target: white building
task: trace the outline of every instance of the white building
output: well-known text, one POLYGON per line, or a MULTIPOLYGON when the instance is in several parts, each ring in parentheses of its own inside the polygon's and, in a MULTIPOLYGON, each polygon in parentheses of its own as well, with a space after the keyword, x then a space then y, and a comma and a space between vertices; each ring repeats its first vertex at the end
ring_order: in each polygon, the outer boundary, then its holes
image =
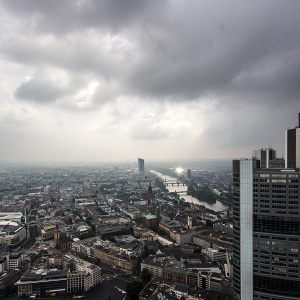
POLYGON ((1 212, 0 215, 0 221, 11 221, 21 223, 23 219, 23 217, 24 217, 22 212, 1 212))
POLYGON ((170 231, 170 237, 174 240, 175 240, 177 244, 181 246, 185 244, 189 244, 192 243, 193 237, 193 231, 189 230, 185 231, 170 231))
POLYGON ((64 260, 71 262, 71 261, 75 263, 76 271, 80 272, 84 272, 86 274, 85 281, 85 290, 87 290, 101 282, 102 277, 101 276, 101 269, 100 267, 80 259, 71 255, 65 255, 64 260))
POLYGON ((6 256, 7 260, 7 270, 10 271, 14 270, 20 266, 23 260, 23 258, 21 254, 20 253, 16 253, 16 254, 13 253, 6 256))
POLYGON ((5 244, 10 247, 16 246, 20 243, 25 240, 26 236, 26 231, 25 227, 21 226, 19 223, 10 221, 0 221, 0 243, 5 244))
POLYGON ((185 300, 188 296, 189 287, 188 285, 178 284, 177 284, 170 287, 170 293, 176 297, 178 299, 182 299, 182 296, 185 300))
POLYGON ((78 292, 87 291, 86 284, 85 285, 86 279, 86 274, 83 272, 69 272, 67 275, 67 293, 76 292, 74 293, 78 292))
POLYGON ((221 248, 222 249, 218 249, 206 248, 208 249, 204 249, 202 252, 208 256, 210 261, 212 262, 220 260, 227 260, 227 254, 226 250, 221 248))

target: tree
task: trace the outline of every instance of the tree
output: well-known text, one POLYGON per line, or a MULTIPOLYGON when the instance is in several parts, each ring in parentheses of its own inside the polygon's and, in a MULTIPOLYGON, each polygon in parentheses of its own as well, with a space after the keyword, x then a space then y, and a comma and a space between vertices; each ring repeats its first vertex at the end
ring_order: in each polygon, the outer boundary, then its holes
POLYGON ((143 268, 140 276, 142 280, 144 285, 146 285, 151 279, 151 275, 148 269, 147 268, 143 268))
POLYGON ((194 253, 202 253, 202 247, 200 246, 196 248, 195 248, 193 252, 194 253))
POLYGON ((140 281, 133 281, 132 283, 128 284, 126 289, 127 297, 132 300, 137 300, 139 299, 139 295, 143 288, 143 283, 140 281))
POLYGON ((210 220, 206 220, 206 226, 207 226, 212 228, 213 226, 213 222, 210 220))

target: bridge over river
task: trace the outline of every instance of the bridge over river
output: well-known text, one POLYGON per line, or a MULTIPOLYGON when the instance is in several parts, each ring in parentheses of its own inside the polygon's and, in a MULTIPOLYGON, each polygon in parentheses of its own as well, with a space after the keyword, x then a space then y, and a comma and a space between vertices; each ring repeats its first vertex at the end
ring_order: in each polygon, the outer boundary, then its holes
POLYGON ((170 185, 174 186, 175 185, 180 186, 180 185, 184 186, 186 185, 185 183, 178 180, 167 180, 165 177, 164 182, 164 183, 166 186, 170 185))

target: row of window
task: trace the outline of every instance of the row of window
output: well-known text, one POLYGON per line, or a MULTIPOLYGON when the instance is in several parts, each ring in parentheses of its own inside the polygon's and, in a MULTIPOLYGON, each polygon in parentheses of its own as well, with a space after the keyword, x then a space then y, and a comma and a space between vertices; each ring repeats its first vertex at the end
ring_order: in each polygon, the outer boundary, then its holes
MULTIPOLYGON (((267 293, 293 297, 300 297, 300 286, 298 282, 298 281, 291 280, 285 279, 275 278, 272 276, 264 276, 254 275, 253 281, 254 285, 254 291, 266 292, 267 293)), ((279 272, 279 276, 281 275, 279 272)))
POLYGON ((271 174, 271 178, 279 178, 283 179, 286 178, 290 179, 293 178, 297 178, 300 176, 297 174, 277 174, 261 173, 255 173, 254 172, 253 177, 265 178, 269 178, 271 174))
POLYGON ((289 264, 290 267, 293 267, 298 268, 298 258, 289 258, 281 256, 272 256, 262 255, 254 254, 253 257, 254 257, 254 261, 258 261, 263 263, 265 261, 262 259, 265 259, 269 261, 266 263, 270 263, 270 259, 273 262, 281 261, 284 262, 295 263, 293 264, 289 264))
POLYGON ((253 209, 253 213, 257 213, 270 214, 283 215, 287 214, 292 215, 298 215, 299 213, 298 214, 298 209, 295 211, 288 211, 284 210, 286 211, 268 210, 270 209, 266 210, 262 209, 261 210, 255 209, 253 209))
POLYGON ((256 193, 263 194, 261 193, 281 194, 298 194, 298 189, 294 190, 288 190, 288 191, 285 189, 280 190, 276 189, 263 189, 257 190, 259 189, 253 189, 253 192, 256 193))
MULTIPOLYGON (((298 195, 294 195, 294 194, 292 195, 287 193, 283 195, 280 195, 272 194, 270 198, 270 195, 263 195, 265 196, 268 198, 277 199, 298 199, 298 195)), ((258 198, 258 194, 254 194, 254 197, 257 198, 258 198)), ((262 196, 262 195, 260 195, 260 199, 262 196)), ((257 201, 257 199, 253 200, 256 201, 257 201)))
MULTIPOLYGON (((297 209, 297 211, 299 207, 297 206, 288 206, 288 207, 285 205, 274 205, 266 204, 268 205, 263 204, 259 205, 258 204, 254 204, 253 207, 267 208, 271 207, 273 209, 288 209, 292 210, 293 209, 297 209)), ((280 204, 286 204, 284 203, 280 202, 282 203, 280 204)))
MULTIPOLYGON (((284 179, 273 179, 275 178, 267 179, 260 179, 260 180, 255 178, 254 177, 253 182, 258 183, 263 182, 280 183, 291 183, 296 184, 300 182, 296 179, 288 179, 290 180, 284 179)), ((239 182, 239 179, 234 179, 234 182, 239 182)))
POLYGON ((292 189, 293 188, 297 188, 295 189, 299 188, 299 185, 292 184, 286 185, 288 184, 274 184, 274 181, 271 182, 267 184, 256 184, 258 183, 253 184, 253 188, 259 188, 257 187, 264 188, 280 188, 284 189, 288 188, 292 189), (272 185, 269 184, 272 183, 272 185))

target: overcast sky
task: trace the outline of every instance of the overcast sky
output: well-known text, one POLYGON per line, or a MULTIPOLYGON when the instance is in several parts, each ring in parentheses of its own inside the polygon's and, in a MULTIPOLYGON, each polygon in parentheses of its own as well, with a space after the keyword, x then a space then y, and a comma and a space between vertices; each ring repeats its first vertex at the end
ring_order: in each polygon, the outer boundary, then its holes
POLYGON ((300 26, 300 1, 276 0, 265 1, 163 0, 67 0, 35 1, 25 0, 0 1, 0 100, 0 162, 47 162, 120 161, 136 160, 139 156, 146 160, 165 159, 193 160, 197 159, 250 157, 254 149, 271 146, 277 150, 279 157, 284 153, 284 130, 296 126, 299 106, 300 26))

